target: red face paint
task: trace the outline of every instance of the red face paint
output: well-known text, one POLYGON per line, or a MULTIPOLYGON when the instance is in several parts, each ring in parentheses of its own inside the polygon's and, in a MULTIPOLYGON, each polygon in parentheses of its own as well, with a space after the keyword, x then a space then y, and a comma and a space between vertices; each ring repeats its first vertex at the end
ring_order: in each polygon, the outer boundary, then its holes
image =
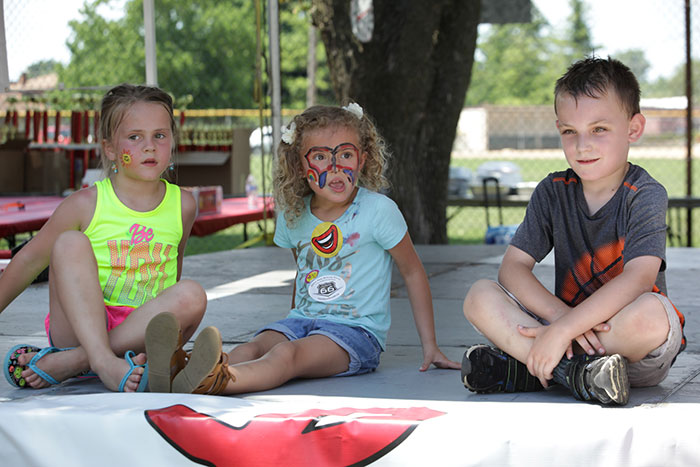
POLYGON ((350 181, 354 186, 355 178, 354 174, 358 167, 360 159, 360 151, 353 143, 342 143, 333 148, 322 146, 315 146, 310 148, 308 152, 304 156, 311 170, 313 170, 316 181, 320 188, 325 188, 327 173, 341 171, 347 175, 350 181))

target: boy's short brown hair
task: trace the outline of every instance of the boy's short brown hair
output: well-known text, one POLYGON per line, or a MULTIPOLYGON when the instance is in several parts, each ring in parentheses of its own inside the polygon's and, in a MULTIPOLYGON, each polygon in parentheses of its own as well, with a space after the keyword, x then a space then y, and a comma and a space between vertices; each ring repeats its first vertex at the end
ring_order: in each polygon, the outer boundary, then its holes
POLYGON ((554 91, 555 101, 555 113, 557 112, 556 103, 557 98, 565 94, 571 95, 575 100, 580 96, 585 96, 596 98, 606 94, 610 89, 614 90, 622 107, 630 118, 640 112, 640 99, 641 93, 639 84, 634 74, 628 67, 618 60, 609 57, 605 59, 594 57, 588 57, 571 65, 563 76, 557 80, 554 91))

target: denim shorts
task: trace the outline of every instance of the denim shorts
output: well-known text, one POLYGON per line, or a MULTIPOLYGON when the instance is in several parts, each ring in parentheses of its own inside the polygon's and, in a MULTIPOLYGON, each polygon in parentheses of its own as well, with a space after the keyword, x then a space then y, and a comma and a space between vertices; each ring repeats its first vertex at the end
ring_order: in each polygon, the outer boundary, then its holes
POLYGON ((382 349, 376 338, 368 331, 363 328, 337 323, 323 319, 297 318, 287 318, 268 325, 260 329, 256 334, 269 330, 281 333, 291 341, 300 339, 315 334, 326 336, 348 353, 350 360, 348 370, 334 376, 347 376, 372 372, 378 367, 382 349))

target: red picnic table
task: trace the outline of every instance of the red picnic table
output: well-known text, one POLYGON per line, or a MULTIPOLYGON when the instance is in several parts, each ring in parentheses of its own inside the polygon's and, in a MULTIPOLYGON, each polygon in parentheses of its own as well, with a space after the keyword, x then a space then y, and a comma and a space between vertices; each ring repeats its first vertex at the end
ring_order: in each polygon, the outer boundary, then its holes
POLYGON ((263 218, 274 219, 274 203, 272 197, 258 197, 253 207, 249 206, 247 197, 231 198, 223 199, 220 213, 206 214, 202 214, 198 216, 191 230, 191 234, 199 237, 206 236, 234 225, 244 223, 244 237, 247 241, 247 234, 245 229, 246 223, 262 220, 263 218))
MULTIPOLYGON (((20 196, 16 197, 0 197, 0 238, 7 238, 11 248, 14 246, 14 236, 21 233, 37 231, 41 228, 64 198, 57 196, 20 196)), ((274 205, 271 197, 259 197, 254 206, 250 207, 246 197, 223 199, 220 213, 198 215, 190 234, 197 236, 206 236, 231 226, 242 223, 244 224, 244 238, 247 238, 246 224, 266 218, 274 219, 274 205)), ((1 257, 7 253, 1 253, 1 257)))

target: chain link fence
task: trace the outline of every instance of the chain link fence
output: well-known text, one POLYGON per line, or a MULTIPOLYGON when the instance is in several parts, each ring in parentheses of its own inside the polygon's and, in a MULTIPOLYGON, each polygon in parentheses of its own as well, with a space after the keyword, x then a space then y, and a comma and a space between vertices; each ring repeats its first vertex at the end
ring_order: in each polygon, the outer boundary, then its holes
MULTIPOLYGON (((691 37, 696 38, 700 33, 700 2, 670 1, 648 1, 634 2, 620 1, 613 4, 606 2, 586 2, 588 24, 605 23, 621 37, 634 37, 638 48, 632 51, 620 50, 621 44, 601 42, 595 43, 596 54, 610 55, 623 61, 637 74, 642 90, 642 112, 647 120, 644 136, 630 148, 630 161, 643 167, 665 186, 671 199, 668 215, 669 245, 700 245, 700 225, 697 211, 689 224, 688 217, 692 212, 680 198, 698 194, 698 161, 700 112, 698 90, 700 64, 695 49, 693 59, 693 85, 694 107, 692 128, 688 130, 685 76, 686 30, 686 2, 691 6, 691 37), (649 76, 648 63, 638 61, 640 55, 651 55, 652 49, 660 44, 676 44, 676 49, 666 48, 666 54, 679 58, 675 68, 662 69, 663 75, 649 76), (614 6, 630 11, 645 10, 642 23, 625 14, 622 18, 605 9, 614 6), (689 165, 689 130, 693 158, 689 165), (687 237, 690 225, 692 238, 687 237)), ((522 220, 525 210, 517 198, 527 198, 536 183, 551 172, 567 168, 556 127, 552 96, 546 104, 534 106, 520 105, 483 105, 464 108, 461 116, 451 162, 451 183, 448 189, 452 198, 457 198, 448 209, 448 234, 452 243, 483 243, 487 219, 493 224, 499 222, 495 198, 489 201, 489 208, 470 206, 483 196, 482 180, 486 176, 495 176, 504 181, 502 219, 504 224, 514 226, 522 220), (466 203, 463 198, 473 199, 466 203)), ((480 90, 479 74, 474 72, 470 89, 480 90)), ((479 42, 481 51, 486 48, 484 31, 480 29, 479 42)), ((513 25, 488 25, 493 29, 506 29, 513 25)), ((487 62, 489 58, 477 53, 477 61, 487 62)), ((538 57, 534 54, 525 60, 537 61, 538 57)))
MULTIPOLYGON (((97 168, 97 141, 95 132, 100 96, 110 87, 123 81, 144 82, 143 9, 141 1, 114 0, 95 7, 93 1, 4 0, 5 30, 11 85, 0 97, 0 196, 27 194, 59 194, 80 187, 84 170, 97 168), (27 49, 27 44, 66 42, 68 51, 47 56, 41 48, 27 49), (55 38, 43 32, 38 18, 62 24, 55 38)), ((270 193, 269 112, 267 106, 265 2, 231 2, 155 0, 159 84, 174 95, 180 129, 179 156, 182 160, 172 178, 181 184, 224 185, 224 197, 244 196, 246 177, 252 173, 260 193, 270 193), (192 157, 212 160, 214 153, 230 160, 230 166, 197 164, 192 157), (196 4, 209 12, 206 16, 196 15, 196 4), (223 171, 228 171, 227 182, 220 182, 223 171)), ((460 119, 451 160, 447 233, 451 243, 483 243, 487 220, 492 224, 516 225, 522 220, 527 199, 535 184, 552 171, 567 168, 555 126, 551 93, 555 77, 564 72, 567 60, 547 64, 556 69, 545 96, 532 103, 494 101, 472 104, 469 97, 480 95, 489 77, 480 70, 489 68, 489 51, 502 28, 519 27, 511 24, 480 25, 479 44, 468 99, 460 119), (492 199, 484 206, 483 177, 499 177, 504 206, 499 210, 492 199)), ((620 0, 615 4, 644 12, 659 27, 649 28, 639 21, 611 18, 604 1, 586 0, 586 23, 592 25, 613 21, 619 35, 643 38, 631 52, 607 37, 593 37, 593 50, 624 60, 640 77, 647 126, 643 138, 631 149, 630 160, 644 167, 665 186, 672 199, 698 194, 698 109, 691 129, 687 128, 684 75, 685 55, 686 2, 691 8, 691 38, 700 36, 700 1, 620 0), (674 66, 651 71, 652 44, 669 44, 667 53, 680 58, 674 66), (688 140, 694 144, 692 164, 688 160, 688 140)), ((309 21, 304 2, 282 2, 281 7, 283 102, 287 107, 302 109, 307 92, 309 21)), ((233 248, 274 229, 269 219, 262 223, 240 224, 204 237, 192 237, 186 254, 233 248)), ((692 246, 700 245, 698 213, 688 222, 691 212, 679 200, 669 212, 669 245, 686 245, 690 225, 692 246)), ((315 65, 317 102, 333 102, 322 47, 319 41, 315 65)), ((532 25, 541 19, 546 0, 531 1, 532 25)), ((567 34, 551 24, 543 29, 554 44, 567 34)), ((520 48, 524 61, 537 62, 543 50, 520 48)), ((700 80, 700 67, 695 50, 694 83, 700 80)), ((692 89, 696 108, 700 109, 697 85, 692 89)), ((284 120, 300 110, 285 110, 284 120)), ((1 239, 0 250, 8 248, 8 239, 1 239)))

